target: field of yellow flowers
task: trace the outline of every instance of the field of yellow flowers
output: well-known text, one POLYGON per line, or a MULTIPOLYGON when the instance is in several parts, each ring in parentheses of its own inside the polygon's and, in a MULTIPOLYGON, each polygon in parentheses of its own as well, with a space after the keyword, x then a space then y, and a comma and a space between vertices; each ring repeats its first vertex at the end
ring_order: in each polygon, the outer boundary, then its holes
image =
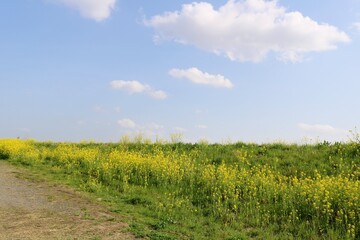
MULTIPOLYGON (((271 238, 276 239, 360 239, 360 143, 339 143, 331 144, 326 142, 312 145, 265 144, 261 145, 240 143, 230 144, 195 144, 121 143, 117 144, 87 143, 63 143, 41 142, 27 140, 1 139, 0 144, 0 159, 32 166, 44 165, 62 169, 65 173, 82 178, 88 189, 101 186, 112 189, 121 194, 132 193, 140 188, 142 193, 157 190, 156 200, 149 199, 144 203, 149 205, 156 216, 162 219, 166 216, 167 224, 173 225, 172 234, 187 218, 178 214, 187 210, 186 214, 193 214, 194 218, 209 218, 217 224, 233 230, 228 234, 222 232, 221 239, 271 238), (253 229, 260 229, 255 235, 253 229), (266 236, 261 234, 262 230, 266 231, 266 236)), ((171 235, 155 238, 147 235, 151 239, 196 239, 203 234, 205 239, 219 239, 220 235, 200 233, 196 236, 189 233, 171 235)), ((132 199, 131 203, 142 202, 141 197, 132 199)), ((154 227, 160 228, 159 224, 154 227)))

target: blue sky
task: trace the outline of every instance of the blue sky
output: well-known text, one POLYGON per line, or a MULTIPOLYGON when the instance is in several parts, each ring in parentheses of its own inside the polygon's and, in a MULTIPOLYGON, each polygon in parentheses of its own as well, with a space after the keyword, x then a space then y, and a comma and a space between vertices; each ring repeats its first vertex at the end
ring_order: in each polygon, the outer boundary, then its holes
POLYGON ((360 0, 348 0, 290 1, 241 0, 194 2, 189 1, 55 0, 27 0, 23 1, 1 1, 0 6, 0 138, 20 137, 41 140, 68 141, 92 140, 101 141, 119 141, 124 134, 132 136, 140 134, 153 139, 169 139, 170 134, 181 133, 184 141, 196 141, 206 139, 211 142, 237 141, 254 142, 271 142, 275 141, 298 142, 320 140, 339 141, 348 139, 349 131, 359 126, 360 82, 358 77, 360 57, 360 0))

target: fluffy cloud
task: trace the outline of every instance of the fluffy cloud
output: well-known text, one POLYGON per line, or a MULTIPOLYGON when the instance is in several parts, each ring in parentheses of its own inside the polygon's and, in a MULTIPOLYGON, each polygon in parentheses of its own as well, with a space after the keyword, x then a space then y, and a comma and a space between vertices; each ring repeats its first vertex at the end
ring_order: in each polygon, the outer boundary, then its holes
POLYGON ((158 99, 163 99, 167 98, 167 94, 163 91, 159 90, 152 90, 151 88, 145 92, 149 93, 147 94, 153 98, 158 99))
POLYGON ((133 129, 131 128, 136 128, 136 126, 137 126, 135 122, 130 119, 122 119, 118 121, 118 123, 121 127, 126 128, 133 129))
POLYGON ((322 134, 346 134, 346 131, 341 129, 336 128, 330 125, 319 124, 315 124, 311 125, 312 124, 299 123, 298 126, 301 129, 308 132, 322 134))
POLYGON ((270 52, 274 52, 278 54, 280 59, 296 62, 301 60, 302 54, 310 52, 317 52, 336 49, 338 43, 350 42, 348 35, 335 27, 325 23, 319 23, 307 17, 296 11, 290 12, 283 7, 278 5, 277 1, 253 0, 238 1, 234 0, 229 0, 226 4, 215 10, 211 3, 204 2, 187 4, 183 5, 181 11, 167 12, 161 15, 157 15, 145 21, 145 25, 153 28, 156 33, 156 39, 161 40, 172 40, 184 44, 193 45, 201 49, 225 56, 232 60, 258 62, 264 59, 270 52))
POLYGON ((111 12, 115 7, 115 5, 117 0, 53 0, 54 2, 59 3, 76 10, 79 11, 82 16, 93 19, 97 21, 101 21, 109 17, 111 13, 111 12))
POLYGON ((172 69, 168 72, 172 77, 179 78, 185 78, 193 82, 194 83, 199 84, 210 85, 216 87, 230 88, 234 87, 230 80, 226 79, 224 76, 220 75, 212 75, 208 73, 200 71, 199 69, 195 68, 184 69, 186 70, 176 69, 172 69))
POLYGON ((167 94, 164 91, 151 89, 153 88, 148 85, 135 81, 113 80, 110 84, 113 89, 122 90, 126 91, 130 94, 139 93, 144 93, 153 98, 158 99, 163 99, 167 98, 167 94))

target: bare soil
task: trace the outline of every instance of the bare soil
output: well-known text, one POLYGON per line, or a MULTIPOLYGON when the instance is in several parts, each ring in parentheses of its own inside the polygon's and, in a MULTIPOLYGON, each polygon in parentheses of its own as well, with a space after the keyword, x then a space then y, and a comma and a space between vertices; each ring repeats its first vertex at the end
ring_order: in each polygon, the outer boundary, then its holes
POLYGON ((0 240, 47 239, 109 239, 136 239, 133 235, 127 232, 128 225, 123 223, 116 214, 110 212, 103 206, 89 199, 72 189, 42 180, 35 180, 27 170, 15 167, 4 161, 0 161, 0 240))

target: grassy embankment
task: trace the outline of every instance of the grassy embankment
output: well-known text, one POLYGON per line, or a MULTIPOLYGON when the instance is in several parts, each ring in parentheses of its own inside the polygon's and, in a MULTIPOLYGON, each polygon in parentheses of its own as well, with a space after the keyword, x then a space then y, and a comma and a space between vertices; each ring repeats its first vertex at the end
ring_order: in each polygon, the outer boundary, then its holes
POLYGON ((112 144, 90 143, 59 143, 10 140, 0 140, 0 159, 23 165, 76 187, 91 193, 95 198, 100 198, 109 205, 112 211, 119 212, 130 225, 130 229, 138 236, 154 239, 311 239, 360 239, 360 144, 356 142, 331 144, 326 142, 313 145, 301 145, 267 144, 263 145, 239 143, 233 144, 187 144, 183 143, 171 144, 130 143, 112 144))

